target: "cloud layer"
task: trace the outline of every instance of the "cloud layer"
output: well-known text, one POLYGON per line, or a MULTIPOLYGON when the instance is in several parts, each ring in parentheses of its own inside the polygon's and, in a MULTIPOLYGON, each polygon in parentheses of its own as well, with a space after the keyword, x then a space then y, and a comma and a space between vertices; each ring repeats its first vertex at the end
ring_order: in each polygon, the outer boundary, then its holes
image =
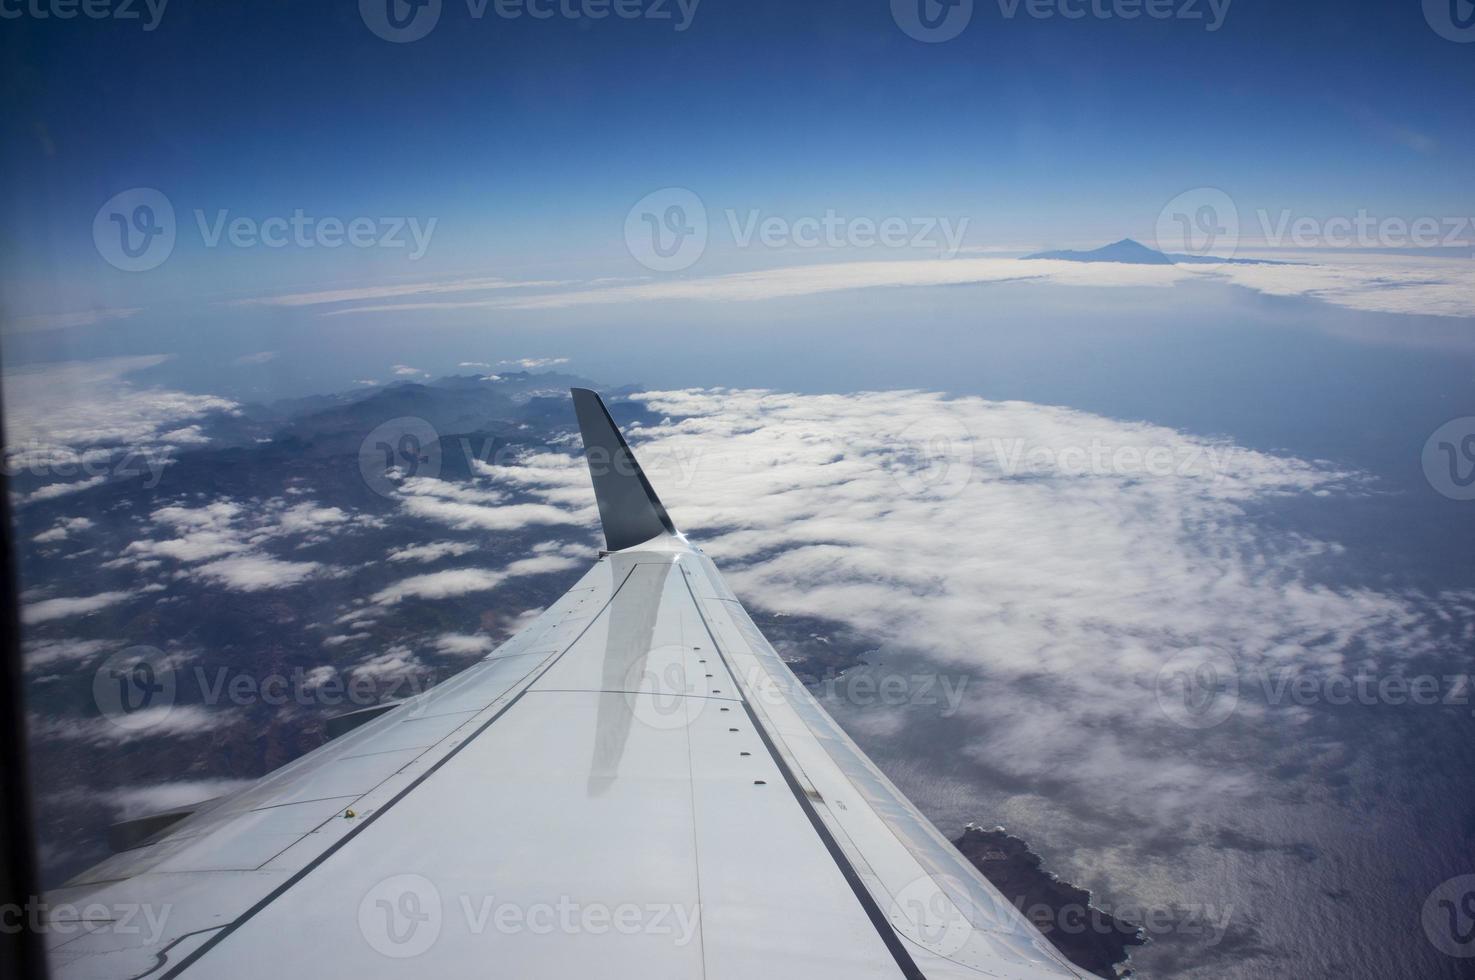
POLYGON ((972 254, 949 259, 837 262, 792 266, 723 275, 697 275, 656 280, 546 284, 557 287, 458 299, 334 306, 323 315, 491 310, 540 310, 662 302, 754 302, 861 289, 945 286, 1023 281, 1064 286, 1111 287, 1165 287, 1205 280, 1230 283, 1273 295, 1306 297, 1348 308, 1373 312, 1475 318, 1475 262, 1462 258, 1324 251, 1268 255, 1286 265, 1146 265, 1038 260, 972 254))
MULTIPOLYGON (((893 650, 1009 693, 1006 701, 969 699, 980 764, 1026 785, 1050 773, 1070 780, 1073 794, 1102 811, 1152 821, 1191 813, 1207 787, 1241 791, 1262 781, 1258 766, 1234 767, 1177 746, 1181 732, 1156 704, 1154 682, 1159 670, 1179 652, 1208 644, 1228 651, 1247 666, 1356 670, 1371 645, 1396 662, 1438 650, 1417 596, 1319 583, 1311 569, 1341 553, 1337 543, 1262 531, 1253 514, 1283 498, 1366 494, 1365 478, 1335 466, 1261 453, 1147 424, 1116 421, 1068 409, 912 392, 814 396, 725 390, 654 392, 639 397, 673 421, 629 433, 678 527, 690 530, 724 570, 735 590, 758 609, 835 620, 893 650), (1090 729, 1064 769, 1058 755, 1061 732, 1090 729), (1164 731, 1176 740, 1171 752, 1151 747, 1164 731)), ((550 452, 502 474, 556 506, 574 506, 588 494, 581 463, 550 452)))

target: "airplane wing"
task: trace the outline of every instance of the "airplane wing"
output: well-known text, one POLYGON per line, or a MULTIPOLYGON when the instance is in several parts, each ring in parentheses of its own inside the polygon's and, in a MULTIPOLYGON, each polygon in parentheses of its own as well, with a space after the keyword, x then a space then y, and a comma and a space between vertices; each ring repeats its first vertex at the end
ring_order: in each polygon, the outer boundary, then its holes
POLYGON ((121 835, 126 849, 49 895, 52 971, 63 978, 488 977, 830 979, 1079 977, 1043 936, 952 847, 838 728, 769 645, 707 557, 677 531, 597 394, 576 389, 574 399, 609 549, 574 588, 488 657, 442 685, 392 706, 359 713, 351 730, 239 792, 121 835))

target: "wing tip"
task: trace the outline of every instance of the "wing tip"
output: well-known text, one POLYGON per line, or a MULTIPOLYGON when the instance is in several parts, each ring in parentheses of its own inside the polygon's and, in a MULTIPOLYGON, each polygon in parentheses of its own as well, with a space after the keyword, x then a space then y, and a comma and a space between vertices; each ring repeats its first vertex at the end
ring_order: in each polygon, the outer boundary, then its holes
POLYGON ((608 549, 612 552, 624 550, 666 535, 678 534, 665 508, 652 487, 598 392, 585 388, 570 388, 608 549))

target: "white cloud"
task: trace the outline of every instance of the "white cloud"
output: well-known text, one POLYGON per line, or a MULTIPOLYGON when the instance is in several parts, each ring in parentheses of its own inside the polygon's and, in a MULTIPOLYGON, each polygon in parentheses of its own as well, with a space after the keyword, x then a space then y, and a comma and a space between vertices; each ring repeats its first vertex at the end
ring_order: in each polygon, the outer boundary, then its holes
POLYGON ((400 364, 393 365, 392 372, 397 376, 424 376, 428 377, 429 373, 411 366, 400 364))
POLYGON ((372 597, 372 601, 379 604, 393 604, 409 598, 441 599, 494 589, 508 578, 507 574, 481 569, 456 569, 410 577, 381 590, 372 597))
POLYGON ((94 526, 93 522, 85 517, 63 518, 49 530, 33 535, 32 540, 39 543, 51 543, 66 540, 73 531, 86 531, 94 526))
POLYGON ((135 593, 123 591, 108 591, 85 597, 62 597, 47 599, 24 605, 21 610, 22 621, 29 626, 57 619, 87 615, 131 598, 135 593))
POLYGON ((206 444, 210 441, 199 425, 190 425, 159 434, 158 439, 163 442, 174 445, 201 445, 206 444))
MULTIPOLYGON (((675 519, 722 567, 735 591, 755 608, 833 619, 894 652, 971 680, 959 719, 980 764, 1024 785, 1067 782, 1073 803, 1128 819, 1172 825, 1218 788, 1236 794, 1264 779, 1259 761, 1234 763, 1162 736, 1183 734, 1155 705, 1155 673, 1178 651, 1205 643, 1230 650, 1248 666, 1272 663, 1314 671, 1332 664, 1352 669, 1371 647, 1383 658, 1409 658, 1435 649, 1414 596, 1318 582, 1313 571, 1340 553, 1338 544, 1260 529, 1246 514, 1277 499, 1366 493, 1362 476, 1330 465, 1263 453, 1143 423, 1123 422, 1062 408, 913 392, 804 396, 766 391, 658 391, 640 397, 675 422, 630 432, 640 459, 671 462, 651 479, 675 519), (1090 731, 1062 756, 1060 732, 1090 731)), ((546 453, 506 476, 553 506, 575 506, 571 493, 589 494, 581 460, 546 453)))
POLYGON ((1209 280, 1232 283, 1276 295, 1303 296, 1350 308, 1384 312, 1459 317, 1475 317, 1475 263, 1468 259, 1344 253, 1323 250, 1274 255, 1286 265, 1139 265, 1119 263, 1086 263, 970 254, 950 259, 841 262, 784 267, 743 273, 624 283, 608 286, 567 284, 557 291, 457 301, 422 302, 336 309, 332 314, 490 309, 529 310, 675 301, 727 303, 761 301, 860 289, 940 286, 1025 281, 1066 286, 1113 287, 1168 287, 1187 282, 1209 280))
POLYGON ((504 360, 499 362, 499 366, 508 367, 518 367, 526 370, 530 370, 561 365, 569 363, 569 357, 543 357, 541 358, 525 358, 513 360, 504 360))
POLYGON ((581 522, 593 515, 592 509, 581 515, 572 515, 562 508, 536 503, 508 504, 502 492, 448 481, 425 478, 410 478, 396 487, 401 507, 406 514, 446 525, 457 530, 511 530, 532 525, 560 525, 581 522))
POLYGON ((276 351, 264 351, 236 357, 231 363, 235 366, 255 366, 265 364, 277 359, 281 355, 276 351))
POLYGON ((554 280, 531 281, 518 281, 489 277, 472 277, 447 280, 404 284, 362 286, 274 296, 241 301, 240 305, 261 305, 297 307, 338 304, 348 302, 431 294, 446 294, 557 286, 563 283, 554 280))
POLYGON ((57 452, 67 447, 128 447, 140 450, 158 444, 160 432, 178 430, 181 423, 214 413, 237 411, 237 404, 227 399, 154 387, 140 387, 124 377, 161 364, 168 357, 157 355, 54 363, 7 369, 4 378, 7 454, 57 452))
POLYGON ((406 514, 440 523, 459 530, 512 530, 534 524, 556 525, 573 523, 569 514, 557 508, 539 504, 513 504, 493 506, 477 505, 424 496, 411 496, 401 502, 406 514))
POLYGON ((107 718, 56 717, 32 715, 29 719, 29 726, 33 737, 39 740, 66 740, 86 742, 99 748, 146 739, 189 737, 231 726, 240 718, 234 710, 212 709, 197 705, 174 705, 148 708, 130 714, 128 726, 120 726, 107 718))
POLYGON ((52 499, 90 489, 106 482, 106 477, 100 475, 84 479, 68 482, 60 482, 43 485, 25 496, 24 501, 28 503, 52 499))
POLYGON ((461 556, 477 550, 477 546, 469 543, 442 541, 410 546, 390 552, 386 556, 386 560, 393 562, 432 562, 446 557, 461 556))
POLYGON ((28 642, 25 647, 24 662, 27 670, 34 670, 61 664, 80 663, 118 646, 117 642, 92 639, 61 638, 61 639, 28 642))
POLYGON ((504 567, 503 572, 507 578, 544 574, 577 568, 590 562, 587 557, 574 557, 556 554, 543 554, 515 561, 504 567))
POLYGON ((225 796, 253 785, 252 780, 215 779, 174 782, 112 790, 104 794, 104 798, 115 811, 118 819, 125 820, 161 813, 225 796))
POLYGON ((486 655, 496 647, 491 637, 481 634, 474 635, 456 634, 445 634, 438 637, 434 642, 435 649, 442 654, 469 657, 486 655))
POLYGON ((245 555, 222 559, 199 566, 196 570, 200 576, 231 589, 248 592, 285 588, 296 585, 318 574, 325 566, 317 562, 293 562, 280 560, 263 555, 245 555))
POLYGON ((372 657, 353 667, 351 671, 355 680, 369 679, 379 683, 421 675, 427 670, 426 665, 405 646, 393 646, 383 653, 372 657))
POLYGON ((143 311, 137 308, 98 308, 90 310, 66 313, 52 313, 23 316, 7 321, 5 327, 5 333, 22 333, 92 326, 110 321, 128 319, 136 316, 143 311))
POLYGON ((373 519, 309 502, 290 504, 283 498, 270 498, 249 509, 237 501, 219 500, 196 508, 174 503, 158 508, 150 514, 151 525, 171 533, 173 537, 135 539, 116 561, 143 566, 144 562, 167 559, 194 566, 189 572, 217 585, 245 592, 288 587, 317 576, 338 574, 340 570, 317 562, 286 561, 261 552, 262 547, 275 540, 297 537, 304 543, 318 543, 351 526, 372 523, 373 519))
POLYGON ((349 520, 349 515, 338 507, 324 507, 309 503, 304 503, 287 509, 276 516, 277 533, 292 534, 322 531, 325 527, 342 524, 349 520))
POLYGON ((1469 318, 1475 316, 1475 263, 1468 259, 1448 259, 1380 254, 1335 254, 1317 251, 1302 259, 1294 253, 1276 253, 1297 264, 1280 265, 1237 265, 1218 267, 1217 274, 1235 284, 1276 296, 1304 296, 1347 308, 1385 313, 1469 318))

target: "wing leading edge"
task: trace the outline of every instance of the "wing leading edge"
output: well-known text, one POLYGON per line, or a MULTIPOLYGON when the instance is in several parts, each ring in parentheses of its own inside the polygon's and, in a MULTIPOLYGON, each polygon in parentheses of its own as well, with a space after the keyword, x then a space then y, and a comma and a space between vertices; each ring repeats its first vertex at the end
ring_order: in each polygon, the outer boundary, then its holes
POLYGON ((678 532, 597 394, 576 389, 574 398, 609 550, 570 592, 480 663, 100 865, 49 897, 54 906, 169 909, 147 933, 77 929, 53 937, 52 966, 65 977, 439 976, 615 977, 796 978, 1035 978, 1077 976, 1047 941, 934 829, 833 722, 768 644, 708 558, 678 532))

